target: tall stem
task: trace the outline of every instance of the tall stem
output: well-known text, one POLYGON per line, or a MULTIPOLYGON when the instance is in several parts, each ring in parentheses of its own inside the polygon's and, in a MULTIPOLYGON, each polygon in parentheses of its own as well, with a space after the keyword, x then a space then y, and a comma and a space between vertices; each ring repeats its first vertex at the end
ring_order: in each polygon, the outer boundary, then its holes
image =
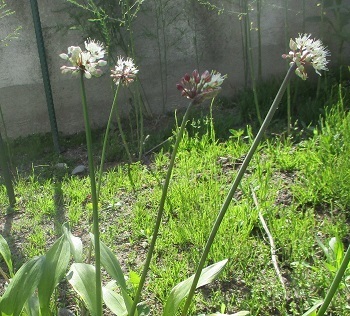
POLYGON ((119 90, 120 85, 117 85, 117 88, 115 92, 113 101, 106 129, 104 137, 103 147, 102 149, 100 166, 99 171, 97 189, 97 200, 99 197, 102 178, 103 169, 104 165, 106 148, 110 129, 111 122, 112 120, 113 114, 115 111, 117 98, 119 90))
POLYGON ((257 23, 258 47, 258 80, 261 81, 262 79, 262 48, 261 29, 261 18, 262 0, 257 0, 257 23))
POLYGON ((123 145, 128 157, 129 162, 131 165, 133 161, 128 144, 126 140, 125 134, 123 130, 122 124, 120 118, 119 112, 116 106, 115 108, 116 114, 116 118, 119 131, 120 135, 122 139, 123 145))
POLYGON ((168 170, 162 191, 162 194, 159 207, 156 221, 151 242, 149 248, 145 264, 143 270, 138 288, 135 297, 133 305, 130 311, 130 316, 134 316, 136 308, 136 306, 140 300, 141 294, 146 278, 155 246, 162 218, 164 211, 164 207, 167 195, 169 185, 171 177, 175 159, 180 142, 182 138, 188 117, 188 115, 193 105, 192 101, 187 108, 187 109, 182 120, 182 123, 179 130, 177 134, 176 140, 171 157, 168 170))
POLYGON ((247 12, 246 10, 247 15, 246 16, 247 22, 246 26, 247 28, 246 32, 247 36, 248 52, 248 61, 250 72, 252 88, 253 92, 254 100, 258 121, 260 125, 262 124, 262 120, 259 106, 258 91, 257 93, 254 65, 253 51, 251 37, 251 28, 250 21, 249 8, 247 4, 246 8, 247 12))
POLYGON ((91 194, 93 210, 93 231, 94 237, 95 259, 95 265, 96 275, 95 279, 96 285, 96 305, 97 316, 102 316, 102 296, 101 273, 100 246, 99 227, 98 202, 95 177, 92 146, 92 141, 90 125, 87 104, 86 99, 86 95, 84 81, 84 75, 82 71, 80 75, 81 87, 81 93, 83 109, 84 123, 85 123, 86 139, 88 155, 89 173, 90 178, 91 194))
POLYGON ((350 246, 348 246, 348 248, 343 259, 338 271, 333 280, 331 286, 328 291, 325 298, 323 303, 317 313, 317 316, 323 316, 325 313, 330 303, 336 292, 347 268, 350 261, 350 246))
POLYGON ((256 136, 240 168, 228 194, 219 212, 212 229, 204 249, 199 263, 196 270, 191 288, 188 295, 181 315, 183 316, 187 315, 188 310, 190 306, 195 290, 197 286, 200 275, 203 269, 208 256, 209 252, 221 223, 235 193, 237 188, 240 183, 247 168, 259 144, 262 139, 267 128, 274 114, 278 107, 284 93, 286 89, 288 83, 295 69, 294 63, 289 69, 275 98, 266 117, 261 126, 259 131, 256 136))
MULTIPOLYGON (((290 135, 291 132, 292 120, 291 114, 292 116, 291 109, 291 98, 290 83, 288 83, 287 90, 287 135, 290 135)), ((285 17, 284 15, 285 21, 285 47, 286 51, 288 51, 289 45, 289 29, 288 16, 289 18, 288 11, 288 0, 285 0, 285 17)))

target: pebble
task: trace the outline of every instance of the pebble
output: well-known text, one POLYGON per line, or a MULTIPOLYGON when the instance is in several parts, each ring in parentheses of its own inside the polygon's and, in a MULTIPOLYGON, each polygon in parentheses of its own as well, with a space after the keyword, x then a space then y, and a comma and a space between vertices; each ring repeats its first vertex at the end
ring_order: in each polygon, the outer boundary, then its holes
POLYGON ((78 165, 78 166, 74 168, 71 174, 74 175, 81 173, 83 173, 86 169, 87 168, 83 165, 78 165))

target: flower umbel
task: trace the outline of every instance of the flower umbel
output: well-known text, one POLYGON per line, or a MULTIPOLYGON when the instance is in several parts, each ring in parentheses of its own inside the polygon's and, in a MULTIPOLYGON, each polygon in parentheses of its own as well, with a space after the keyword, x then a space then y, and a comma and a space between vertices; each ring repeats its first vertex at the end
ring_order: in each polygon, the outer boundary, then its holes
POLYGON ((191 100, 196 104, 200 103, 207 99, 213 98, 218 94, 221 89, 220 85, 226 77, 226 75, 223 76, 219 73, 213 70, 210 74, 207 69, 200 77, 198 70, 194 70, 191 77, 188 73, 182 78, 180 83, 177 86, 177 90, 181 91, 181 95, 191 100))
POLYGON ((308 79, 307 78, 307 74, 305 69, 305 65, 310 64, 312 65, 318 75, 321 75, 320 70, 328 70, 326 66, 328 62, 326 58, 330 53, 323 44, 320 40, 311 39, 311 34, 299 34, 299 37, 294 40, 292 38, 289 45, 291 50, 288 54, 283 54, 282 57, 286 59, 291 59, 291 64, 295 63, 297 67, 295 73, 304 80, 308 79))
POLYGON ((122 84, 127 86, 129 84, 133 82, 139 70, 136 67, 134 63, 133 59, 129 58, 124 59, 122 56, 119 56, 114 71, 112 68, 110 77, 111 76, 116 85, 122 84))
POLYGON ((78 46, 72 46, 68 47, 68 54, 63 53, 59 55, 61 58, 70 62, 72 66, 61 66, 62 73, 72 73, 73 75, 77 75, 82 72, 87 79, 89 79, 93 76, 98 77, 102 75, 102 71, 98 67, 104 66, 108 63, 104 60, 103 60, 105 53, 104 47, 102 43, 89 39, 85 41, 85 45, 86 51, 82 51, 82 49, 78 46))

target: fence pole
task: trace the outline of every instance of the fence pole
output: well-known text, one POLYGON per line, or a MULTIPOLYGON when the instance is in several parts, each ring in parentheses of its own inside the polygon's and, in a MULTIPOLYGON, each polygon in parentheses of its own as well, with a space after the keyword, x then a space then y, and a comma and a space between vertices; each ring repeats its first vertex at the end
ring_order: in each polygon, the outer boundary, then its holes
POLYGON ((40 62, 45 92, 48 111, 52 135, 53 139, 54 147, 57 153, 60 153, 60 150, 58 136, 58 131, 53 100, 48 68, 43 37, 42 32, 40 17, 38 7, 37 0, 30 0, 35 32, 38 51, 40 62))

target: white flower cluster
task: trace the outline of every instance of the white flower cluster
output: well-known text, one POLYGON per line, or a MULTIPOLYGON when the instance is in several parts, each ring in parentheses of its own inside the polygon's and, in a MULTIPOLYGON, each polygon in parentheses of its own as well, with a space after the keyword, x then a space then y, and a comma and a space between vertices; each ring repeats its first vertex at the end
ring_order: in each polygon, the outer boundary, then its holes
POLYGON ((325 47, 320 40, 311 39, 311 34, 299 34, 299 37, 295 39, 296 40, 291 39, 289 44, 291 51, 287 54, 282 55, 282 57, 288 59, 292 59, 291 64, 295 63, 297 67, 295 73, 304 80, 308 79, 307 78, 307 74, 305 69, 305 65, 310 64, 312 65, 318 75, 321 75, 320 70, 328 70, 326 66, 328 62, 326 58, 330 53, 325 47))
POLYGON ((68 54, 63 53, 59 55, 61 58, 70 62, 71 66, 61 66, 62 73, 72 73, 73 75, 77 75, 82 72, 87 79, 94 77, 98 77, 102 75, 102 71, 98 67, 104 66, 108 63, 104 60, 103 60, 105 53, 104 47, 102 43, 89 39, 85 43, 85 47, 86 51, 82 51, 82 49, 78 46, 72 46, 68 47, 68 54))
POLYGON ((127 86, 129 83, 133 82, 139 70, 135 67, 135 65, 133 61, 133 59, 129 58, 124 59, 122 56, 119 56, 114 71, 112 68, 110 77, 111 76, 116 85, 122 84, 127 86))

